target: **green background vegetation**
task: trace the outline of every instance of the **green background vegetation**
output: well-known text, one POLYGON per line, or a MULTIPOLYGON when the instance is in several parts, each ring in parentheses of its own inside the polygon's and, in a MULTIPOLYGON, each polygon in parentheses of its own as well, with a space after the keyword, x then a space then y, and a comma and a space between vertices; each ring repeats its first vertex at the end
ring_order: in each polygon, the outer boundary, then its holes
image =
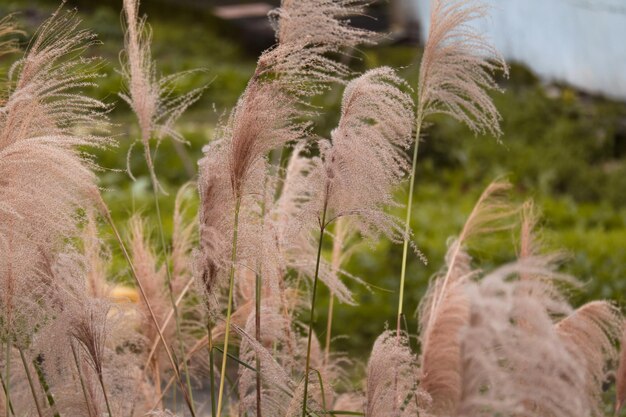
MULTIPOLYGON (((430 277, 441 267, 449 238, 459 232, 476 199, 490 181, 505 176, 513 183, 512 197, 517 203, 533 197, 542 214, 542 241, 548 250, 563 250, 570 256, 563 269, 582 279, 585 285, 571 294, 576 304, 595 298, 611 298, 623 305, 626 281, 626 105, 581 93, 565 86, 544 83, 522 66, 513 65, 510 78, 501 80, 506 92, 493 96, 503 118, 501 142, 492 137, 476 137, 463 126, 445 117, 433 119, 421 143, 412 225, 417 245, 430 261, 425 265, 412 255, 409 265, 405 307, 409 329, 415 333, 417 320, 414 313, 430 277)), ((218 119, 232 107, 254 69, 256 59, 238 44, 234 30, 203 12, 157 7, 145 0, 153 31, 153 53, 163 74, 197 68, 204 70, 190 75, 179 86, 182 92, 209 83, 203 98, 181 119, 179 127, 189 142, 185 153, 191 161, 198 161, 218 119)), ((105 58, 102 70, 106 75, 92 93, 115 105, 111 115, 114 135, 119 141, 117 148, 96 152, 104 195, 118 223, 123 224, 135 210, 155 219, 148 175, 139 145, 130 155, 130 167, 138 181, 132 182, 125 172, 127 152, 138 131, 127 105, 117 96, 122 81, 116 70, 123 39, 118 2, 106 1, 99 6, 85 5, 78 11, 84 19, 83 26, 97 32, 103 44, 88 52, 105 58)), ((371 292, 359 285, 353 285, 359 307, 337 306, 333 333, 340 336, 333 342, 336 349, 364 358, 386 323, 395 324, 401 248, 384 241, 373 246, 363 245, 345 268, 374 286, 371 292)), ((385 45, 356 52, 353 64, 356 71, 385 64, 397 68, 412 86, 416 84, 420 49, 410 45, 385 45)), ((170 217, 177 188, 193 178, 168 140, 161 143, 156 160, 157 174, 170 195, 161 197, 166 230, 172 229, 170 217)), ((470 249, 478 265, 486 269, 515 257, 516 233, 503 233, 470 249)), ((17 18, 29 35, 54 8, 54 2, 10 1, 0 6, 0 15, 19 10, 17 18)), ((317 101, 325 108, 316 122, 316 131, 328 135, 337 118, 341 86, 317 101)), ((114 250, 112 277, 122 282, 127 280, 123 260, 114 250)), ((319 339, 324 339, 327 293, 322 291, 318 320, 319 339)), ((4 70, 14 55, 0 62, 4 70)), ((398 193, 399 202, 404 200, 406 191, 398 193)))

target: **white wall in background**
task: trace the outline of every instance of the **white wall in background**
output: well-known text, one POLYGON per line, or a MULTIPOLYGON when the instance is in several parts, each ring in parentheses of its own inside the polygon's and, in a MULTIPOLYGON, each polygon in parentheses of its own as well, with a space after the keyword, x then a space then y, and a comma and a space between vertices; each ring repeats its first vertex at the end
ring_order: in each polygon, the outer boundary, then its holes
MULTIPOLYGON (((491 17, 477 24, 495 43, 507 60, 523 62, 544 79, 564 81, 589 92, 598 92, 615 98, 626 99, 626 0, 485 0, 492 5, 491 17)), ((419 21, 424 40, 427 34, 431 0, 399 0, 404 2, 403 7, 419 21)))

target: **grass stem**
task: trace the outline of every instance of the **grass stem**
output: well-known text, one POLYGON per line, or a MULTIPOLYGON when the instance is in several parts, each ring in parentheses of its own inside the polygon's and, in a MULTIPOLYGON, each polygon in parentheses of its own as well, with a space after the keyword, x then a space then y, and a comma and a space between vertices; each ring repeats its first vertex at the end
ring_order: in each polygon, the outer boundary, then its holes
POLYGON ((56 405, 54 399, 54 397, 50 391, 50 387, 46 379, 44 371, 41 364, 43 363, 43 357, 44 356, 40 355, 32 361, 33 366, 37 374, 38 380, 45 395, 49 406, 53 409, 54 413, 53 414, 54 417, 60 417, 60 415, 56 409, 56 405))
POLYGON ((81 365, 80 364, 78 354, 74 345, 70 340, 70 345, 72 352, 73 357, 76 365, 79 379, 85 400, 87 409, 90 417, 95 417, 95 413, 92 408, 93 406, 89 398, 85 384, 81 365))
POLYGON ((315 310, 316 292, 319 275, 319 268, 320 264, 324 233, 326 225, 326 217, 328 202, 328 198, 325 199, 320 226, 320 231, 316 262, 312 291, 311 301, 310 316, 308 326, 308 332, 307 351, 304 378, 304 387, 302 411, 302 417, 306 417, 308 394, 308 386, 310 366, 311 347, 312 339, 313 326, 315 310))
MULTIPOLYGON (((166 243, 159 201, 156 176, 152 170, 151 172, 151 181, 157 217, 161 246, 163 252, 167 282, 167 289, 172 306, 177 338, 179 342, 179 354, 183 359, 185 356, 184 348, 179 321, 179 313, 173 290, 172 279, 169 262, 169 252, 166 243)), ((191 407, 194 407, 193 393, 191 385, 190 375, 187 363, 187 361, 183 361, 183 368, 185 373, 187 389, 191 407)), ((146 147, 146 151, 147 157, 150 157, 150 152, 148 147, 146 147)), ((175 354, 174 359, 176 360, 175 354)))
MULTIPOLYGON (((212 334, 212 323, 210 317, 207 320, 207 341, 209 353, 210 394, 211 398, 211 417, 216 415, 215 386, 214 363, 213 341, 212 334)), ((207 304, 207 310, 209 313, 210 309, 207 304)))
POLYGON ((397 324, 397 335, 399 336, 401 329, 401 318, 403 314, 403 304, 405 280, 406 276, 408 249, 409 243, 409 235, 412 212, 412 205, 416 170, 422 122, 421 110, 418 109, 417 115, 415 141, 410 177, 409 191, 407 198, 407 208, 405 221, 403 249, 401 272, 400 280, 398 305, 397 324))
POLYGON ((18 349, 22 362, 28 382, 36 409, 39 417, 43 417, 43 413, 39 401, 37 397, 36 390, 34 384, 28 364, 28 362, 25 357, 23 350, 19 347, 18 349))
POLYGON ((138 278, 134 265, 126 247, 108 209, 102 200, 102 210, 111 228, 127 262, 131 271, 131 274, 139 289, 142 298, 146 304, 150 316, 154 324, 167 356, 173 369, 174 374, 181 389, 186 403, 191 413, 192 417, 196 417, 195 411, 190 399, 186 388, 181 377, 179 368, 165 339, 160 326, 145 292, 143 286, 138 278))
POLYGON ((220 417, 223 403, 224 386, 225 382, 226 372, 227 355, 230 331, 230 324, 232 309, 235 271, 235 266, 237 259, 237 243, 241 197, 238 196, 236 199, 233 231, 232 248, 229 281, 229 289, 227 311, 225 327, 224 346, 222 357, 222 362, 220 376, 220 380, 218 396, 217 412, 216 417, 220 417))
MULTIPOLYGON (((333 273, 339 277, 342 260, 342 253, 344 245, 344 239, 347 237, 346 230, 345 218, 340 218, 336 221, 335 225, 331 263, 333 273)), ((330 353, 330 345, 332 337, 332 326, 334 310, 334 302, 335 298, 333 293, 331 291, 329 297, 329 301, 327 317, 327 322, 325 348, 324 355, 324 363, 328 365, 330 353)))
POLYGON ((15 412, 13 409, 13 403, 11 403, 11 398, 9 398, 9 392, 7 388, 7 386, 4 381, 4 377, 2 376, 2 372, 0 372, 0 382, 2 385, 2 390, 4 393, 4 397, 6 401, 6 408, 7 406, 6 415, 8 416, 10 411, 11 415, 15 416, 15 412))
POLYGON ((6 354, 5 385, 6 383, 5 390, 5 395, 7 400, 6 403, 6 415, 9 415, 11 401, 10 398, 10 380, 11 372, 10 374, 11 356, 11 339, 9 335, 7 342, 6 349, 6 354))
POLYGON ((98 379, 100 383, 104 398, 107 409, 108 415, 109 417, 113 417, 107 393, 104 382, 102 373, 98 371, 98 379))
POLYGON ((6 404, 9 409, 11 413, 11 415, 15 416, 15 412, 14 411, 13 406, 7 394, 7 389, 4 380, 0 371, 0 383, 2 386, 3 391, 5 395, 6 404))

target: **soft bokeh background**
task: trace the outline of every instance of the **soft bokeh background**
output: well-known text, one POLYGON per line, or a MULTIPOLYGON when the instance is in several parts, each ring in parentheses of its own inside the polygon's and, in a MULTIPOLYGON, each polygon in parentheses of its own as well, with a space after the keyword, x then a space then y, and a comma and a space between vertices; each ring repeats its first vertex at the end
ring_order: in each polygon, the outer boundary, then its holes
MULTIPOLYGON (((512 62, 510 78, 500 80, 505 92, 493 97, 503 116, 501 142, 492 137, 476 137, 463 126, 444 117, 434 120, 420 149, 412 225, 417 245, 430 261, 425 266, 414 255, 409 262, 405 309, 410 330, 416 331, 415 311, 430 277, 441 267, 448 238, 458 233, 479 194, 490 181, 505 176, 514 184, 513 199, 520 202, 532 197, 542 213, 542 238, 547 249, 565 250, 570 258, 564 269, 585 281, 584 288, 571 294, 577 304, 593 298, 611 298, 623 304, 626 285, 626 107, 625 103, 582 92, 565 84, 541 80, 525 66, 512 62)), ((153 53, 163 74, 201 67, 180 84, 181 92, 209 83, 203 98, 181 119, 179 127, 190 144, 176 148, 168 140, 161 143, 156 160, 157 174, 170 195, 161 197, 166 230, 170 230, 173 198, 179 186, 193 179, 202 146, 211 140, 215 122, 233 106, 254 69, 257 54, 274 40, 264 17, 225 19, 215 16, 217 1, 143 0, 142 7, 153 29, 153 53)), ((140 145, 130 155, 130 166, 137 180, 133 182, 125 172, 128 149, 137 135, 137 127, 127 105, 116 95, 121 86, 118 55, 123 42, 120 18, 121 0, 82 1, 70 2, 70 7, 77 6, 84 26, 96 32, 103 43, 88 53, 105 57, 102 72, 106 75, 92 93, 115 105, 111 115, 119 147, 97 153, 97 160, 103 169, 100 176, 104 194, 118 223, 123 224, 136 211, 155 219, 149 180, 140 145)), ((364 359, 378 333, 395 322, 401 247, 383 241, 374 246, 362 245, 346 268, 372 285, 372 291, 351 283, 360 306, 336 306, 333 332, 338 336, 332 347, 364 359)), ((385 39, 379 46, 354 51, 351 63, 356 72, 379 65, 391 65, 415 86, 421 49, 415 38, 419 30, 385 39)), ((0 5, 0 17, 12 11, 29 35, 57 6, 59 2, 43 0, 3 0, 0 5)), ((516 233, 503 233, 470 250, 478 263, 485 268, 515 257, 516 233)), ((339 86, 316 102, 324 108, 316 122, 316 131, 327 136, 338 117, 339 86)), ((389 4, 375 4, 370 12, 378 20, 359 18, 356 22, 381 30, 389 30, 389 4)), ((112 278, 122 283, 128 280, 124 262, 114 248, 112 278)), ((324 338, 328 293, 322 289, 317 324, 320 338, 324 338)), ((13 56, 0 62, 5 70, 13 56)), ((399 192, 399 201, 404 200, 405 192, 399 192)), ((231 0, 220 5, 239 3, 231 0)))

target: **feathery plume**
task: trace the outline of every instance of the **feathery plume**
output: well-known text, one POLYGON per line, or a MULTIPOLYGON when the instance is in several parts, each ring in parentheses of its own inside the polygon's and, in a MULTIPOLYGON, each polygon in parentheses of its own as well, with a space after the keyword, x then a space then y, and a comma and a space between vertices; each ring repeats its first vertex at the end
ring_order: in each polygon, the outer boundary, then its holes
POLYGON ((139 17, 139 0, 123 0, 126 30, 125 35, 125 47, 122 57, 122 75, 125 81, 127 92, 120 93, 120 97, 128 103, 137 117, 140 129, 140 138, 144 148, 144 153, 151 177, 155 184, 159 187, 150 150, 150 142, 153 137, 160 140, 167 136, 176 141, 185 142, 184 138, 176 131, 174 126, 179 117, 193 104, 199 99, 205 87, 196 88, 185 94, 178 96, 173 93, 176 83, 189 72, 179 73, 164 77, 158 77, 155 63, 152 59, 151 52, 151 31, 146 22, 146 17, 139 17))
POLYGON ((323 183, 318 186, 322 193, 322 199, 312 202, 318 205, 317 210, 321 218, 322 204, 328 204, 330 222, 339 217, 350 216, 354 225, 364 236, 375 237, 381 232, 396 242, 401 240, 402 233, 396 220, 383 211, 383 207, 395 205, 392 194, 395 188, 405 176, 408 165, 405 152, 411 141, 413 103, 409 95, 401 91, 407 85, 391 68, 381 67, 369 71, 349 83, 345 90, 342 102, 341 118, 337 127, 332 133, 332 145, 323 141, 320 146, 324 162, 321 178, 323 183))
POLYGON ((461 360, 460 353, 460 332, 467 325, 470 318, 470 306, 464 288, 468 280, 475 274, 472 270, 470 257, 464 248, 470 239, 502 229, 511 227, 513 213, 515 209, 502 198, 510 186, 503 182, 494 182, 488 186, 479 199, 468 218, 458 238, 451 241, 446 257, 446 270, 432 281, 426 294, 420 303, 419 314, 419 329, 421 338, 422 352, 421 358, 422 386, 432 397, 434 408, 440 412, 452 412, 458 403, 462 392, 461 360))
POLYGON ((305 125, 294 123, 299 113, 292 98, 281 91, 275 83, 257 83, 253 79, 240 99, 231 116, 229 124, 223 133, 227 139, 225 144, 228 149, 228 168, 232 190, 236 197, 241 197, 244 192, 244 186, 256 169, 265 168, 260 163, 271 150, 290 142, 294 142, 303 137, 305 125))
POLYGON ((501 68, 508 75, 508 67, 495 49, 482 34, 471 27, 471 22, 487 15, 489 10, 486 4, 476 0, 434 0, 430 18, 430 27, 428 37, 421 60, 417 94, 415 130, 415 141, 409 179, 409 190, 407 198, 407 208, 404 226, 403 259, 402 257, 397 323, 397 330, 400 331, 400 323, 403 312, 404 285, 406 277, 409 236, 417 160, 421 132, 427 117, 435 113, 447 114, 464 123, 476 133, 491 133, 499 137, 501 133, 499 124, 500 116, 488 94, 489 90, 499 90, 492 73, 501 68))
POLYGON ((172 243, 172 285, 174 294, 180 294, 187 281, 192 278, 191 267, 192 263, 191 258, 192 248, 196 239, 197 223, 190 221, 186 218, 189 207, 189 191, 193 185, 190 182, 181 187, 177 193, 175 200, 173 220, 172 243))
POLYGON ((0 244, 6 245, 7 233, 21 234, 37 244, 54 239, 76 234, 76 209, 92 207, 98 193, 93 172, 94 164, 78 147, 104 147, 110 140, 101 136, 74 133, 78 131, 87 132, 104 126, 106 106, 102 102, 83 95, 79 90, 92 85, 95 77, 96 61, 80 55, 95 40, 89 32, 78 29, 78 22, 73 12, 62 13, 60 9, 43 23, 25 55, 13 65, 9 74, 11 88, 8 99, 0 108, 0 175, 3 179, 0 189, 0 244))
POLYGON ((401 180, 404 173, 403 165, 404 151, 410 141, 412 110, 412 99, 400 89, 405 83, 389 68, 383 67, 369 71, 348 84, 344 93, 341 116, 338 126, 332 133, 332 145, 325 141, 319 142, 323 163, 319 165, 322 169, 312 177, 318 178, 317 189, 323 198, 311 201, 313 206, 310 211, 317 214, 319 233, 312 290, 303 396, 302 417, 305 417, 308 392, 311 346, 317 284, 319 276, 322 246, 325 229, 334 219, 350 215, 363 236, 374 237, 382 233, 394 240, 399 240, 399 226, 393 217, 384 212, 385 205, 393 205, 392 190, 401 180))
POLYGON ((460 416, 495 415, 555 416, 588 415, 592 408, 588 396, 584 395, 586 382, 585 371, 579 366, 580 362, 567 347, 555 329, 550 311, 568 312, 572 308, 561 299, 555 299, 545 280, 520 280, 520 275, 549 277, 557 280, 566 279, 553 271, 552 257, 539 258, 533 257, 500 267, 479 280, 468 283, 466 287, 471 306, 469 323, 461 333, 462 394, 454 415, 460 416))
POLYGON ((7 39, 5 38, 23 33, 17 29, 13 21, 13 17, 11 14, 0 19, 0 56, 14 52, 18 51, 15 39, 11 38, 7 39))
POLYGON ((397 336, 395 332, 387 330, 378 337, 372 349, 367 369, 366 409, 365 416, 374 417, 413 416, 422 413, 430 400, 428 394, 418 386, 418 371, 416 366, 417 360, 408 345, 408 340, 405 335, 397 336))
POLYGON ((540 247, 540 243, 536 235, 536 227, 538 222, 538 218, 534 204, 532 200, 525 202, 522 207, 521 214, 522 218, 520 230, 520 244, 518 257, 522 259, 533 256, 538 254, 540 247))
POLYGON ((258 65, 260 73, 271 72, 278 76, 278 81, 286 91, 303 98, 321 93, 332 83, 342 83, 352 73, 346 65, 331 58, 333 54, 345 53, 361 44, 374 44, 375 33, 362 29, 351 27, 347 18, 353 15, 362 15, 367 2, 362 0, 321 0, 305 1, 283 0, 280 8, 270 12, 270 19, 275 29, 277 46, 261 55, 258 65))
POLYGON ((496 136, 502 135, 499 125, 500 116, 488 93, 491 90, 500 90, 492 77, 495 71, 501 70, 508 75, 508 67, 498 52, 485 36, 472 27, 472 22, 488 16, 489 6, 479 1, 471 0, 435 0, 432 7, 429 32, 420 67, 418 98, 418 117, 422 120, 433 113, 445 113, 464 123, 475 133, 490 133, 496 136))
POLYGON ((609 302, 603 301, 593 301, 584 305, 556 324, 556 331, 563 340, 564 344, 584 371, 586 380, 586 394, 592 407, 592 415, 599 416, 603 415, 602 404, 602 385, 605 380, 607 363, 617 360, 618 354, 615 343, 620 339, 623 322, 623 318, 618 308, 609 302))
POLYGON ((86 304, 83 314, 79 314, 70 324, 69 330, 70 336, 76 340, 85 354, 89 364, 99 376, 103 375, 105 353, 107 333, 107 321, 111 306, 103 300, 94 300, 90 303, 86 304))
POLYGON ((86 276, 87 294, 94 298, 106 298, 109 293, 109 286, 107 282, 108 264, 110 260, 110 254, 108 249, 98 236, 97 221, 93 213, 88 213, 86 223, 83 230, 82 236, 84 256, 89 267, 86 276))
MULTIPOLYGON (((294 270, 306 277, 313 278, 315 271, 315 256, 318 242, 311 231, 320 226, 315 223, 317 214, 317 202, 321 197, 319 184, 323 184, 323 161, 317 156, 305 157, 308 150, 304 144, 297 144, 294 148, 286 168, 281 190, 277 200, 270 205, 264 222, 272 235, 273 245, 268 245, 276 258, 278 276, 283 276, 288 269, 294 270)), ((329 263, 321 258, 319 268, 319 278, 338 299, 347 304, 355 304, 351 294, 347 286, 340 280, 340 276, 329 263)))
POLYGON ((196 275, 198 275, 197 283, 200 287, 200 293, 204 295, 208 301, 215 305, 220 288, 223 288, 223 280, 218 280, 219 272, 228 266, 229 248, 228 243, 232 241, 233 226, 231 212, 235 205, 234 197, 230 185, 226 159, 222 153, 219 157, 215 154, 223 150, 213 143, 205 147, 204 151, 207 156, 200 160, 199 167, 198 189, 200 202, 200 206, 198 211, 199 247, 194 254, 196 275))
POLYGON ((420 386, 432 397, 432 408, 440 413, 452 412, 460 399, 462 390, 461 361, 461 331, 468 324, 470 316, 470 304, 465 291, 466 282, 475 274, 471 267, 471 258, 464 250, 456 254, 455 264, 450 264, 452 254, 456 249, 455 245, 451 245, 446 256, 447 268, 453 268, 446 288, 444 288, 444 276, 440 275, 431 282, 427 292, 420 302, 419 311, 419 330, 422 353, 420 359, 420 369, 421 373, 420 386), (440 304, 438 308, 433 311, 433 304, 438 300, 440 304))
MULTIPOLYGON (((158 266, 156 257, 151 248, 148 236, 145 231, 145 222, 139 215, 135 215, 129 220, 130 249, 137 277, 144 289, 145 295, 160 326, 166 341, 171 345, 174 335, 172 326, 164 327, 163 323, 170 306, 166 291, 166 281, 164 268, 158 266)), ((151 341, 158 338, 158 332, 147 308, 146 300, 142 300, 140 304, 140 310, 144 319, 140 328, 146 339, 151 341)), ((161 364, 161 355, 155 355, 156 364, 161 364)), ((156 366, 159 371, 161 366, 156 366)))

